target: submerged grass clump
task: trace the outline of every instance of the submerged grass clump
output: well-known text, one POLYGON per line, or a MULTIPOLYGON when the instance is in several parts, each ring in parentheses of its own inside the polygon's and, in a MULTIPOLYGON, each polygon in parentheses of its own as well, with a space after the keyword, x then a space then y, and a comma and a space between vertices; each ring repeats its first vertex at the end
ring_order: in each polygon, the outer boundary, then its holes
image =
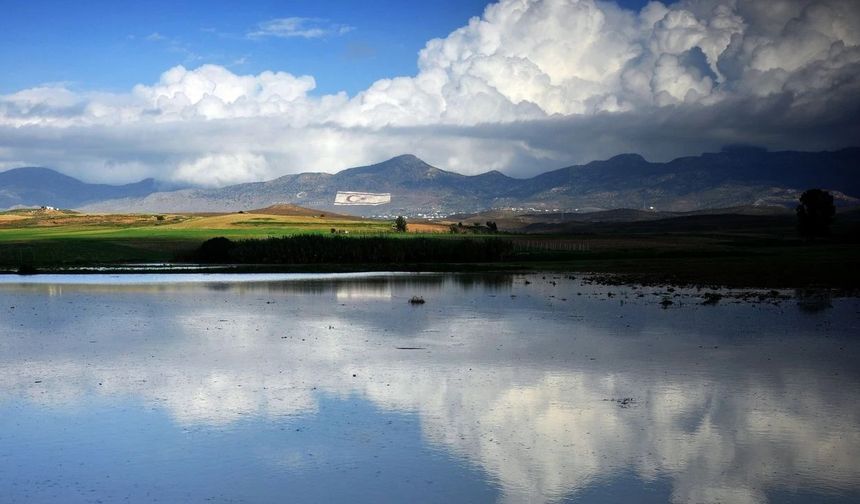
POLYGON ((715 292, 708 292, 703 295, 704 299, 701 304, 706 305, 714 305, 718 304, 723 297, 723 295, 719 293, 715 292))

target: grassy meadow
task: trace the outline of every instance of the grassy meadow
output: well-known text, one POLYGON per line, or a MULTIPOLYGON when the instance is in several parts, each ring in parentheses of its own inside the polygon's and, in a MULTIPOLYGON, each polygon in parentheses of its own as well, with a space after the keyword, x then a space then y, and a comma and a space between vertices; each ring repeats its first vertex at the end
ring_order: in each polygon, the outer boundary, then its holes
MULTIPOLYGON (((92 264, 170 261, 195 249, 205 240, 216 237, 224 237, 234 240, 277 237, 305 234, 331 235, 333 228, 338 236, 384 235, 393 234, 392 222, 296 211, 292 214, 266 213, 193 214, 83 214, 63 211, 20 210, 0 213, 0 266, 8 268, 26 264, 38 267, 92 264)), ((424 224, 417 229, 424 232, 445 231, 445 227, 424 224)))
MULTIPOLYGON (((449 233, 451 222, 409 222, 409 233, 395 233, 393 222, 330 214, 294 207, 225 214, 118 214, 102 215, 55 211, 21 210, 0 213, 0 271, 17 271, 22 265, 45 271, 64 267, 183 261, 198 262, 201 243, 222 236, 239 245, 223 262, 237 264, 241 271, 343 271, 392 269, 409 270, 536 270, 612 274, 617 279, 647 283, 772 287, 833 287, 855 289, 860 285, 860 213, 838 216, 831 236, 809 242, 798 237, 792 217, 711 216, 650 222, 586 224, 548 233, 534 234, 513 230, 495 235, 481 232, 449 233), (284 241, 283 237, 301 237, 311 235, 321 239, 284 241), (409 245, 386 241, 420 238, 409 245), (492 241, 505 241, 502 247, 492 241)), ((601 281, 615 281, 605 275, 601 281)))

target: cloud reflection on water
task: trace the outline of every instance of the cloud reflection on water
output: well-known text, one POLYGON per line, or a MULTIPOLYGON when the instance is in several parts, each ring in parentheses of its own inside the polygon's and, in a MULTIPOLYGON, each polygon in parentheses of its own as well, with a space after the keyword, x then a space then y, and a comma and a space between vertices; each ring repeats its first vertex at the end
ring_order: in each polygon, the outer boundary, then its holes
POLYGON ((670 478, 673 502, 765 502, 771 489, 815 488, 827 493, 860 491, 860 396, 853 361, 859 346, 848 338, 858 301, 836 301, 833 310, 813 316, 794 307, 727 305, 660 310, 655 302, 629 297, 623 305, 603 297, 603 289, 565 280, 556 287, 535 275, 532 287, 505 276, 484 285, 473 277, 430 276, 424 278, 230 285, 223 289, 203 286, 68 287, 49 299, 37 288, 3 288, 0 325, 0 405, 20 399, 49 408, 75 408, 91 396, 137 399, 167 410, 179 426, 200 426, 227 431, 242 418, 262 421, 317 412, 319 395, 363 397, 384 410, 418 413, 426 440, 470 461, 498 483, 506 501, 557 501, 628 470, 644 481, 670 478), (429 303, 417 309, 405 302, 413 294, 423 294, 429 303), (633 398, 626 406, 615 400, 633 398))

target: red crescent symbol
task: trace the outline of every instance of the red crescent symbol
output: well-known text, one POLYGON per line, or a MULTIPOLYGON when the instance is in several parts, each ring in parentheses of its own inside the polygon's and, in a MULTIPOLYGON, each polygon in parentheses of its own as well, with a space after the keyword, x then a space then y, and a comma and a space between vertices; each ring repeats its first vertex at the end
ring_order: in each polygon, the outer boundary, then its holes
POLYGON ((347 202, 359 202, 363 200, 362 196, 358 195, 348 195, 346 199, 347 202))

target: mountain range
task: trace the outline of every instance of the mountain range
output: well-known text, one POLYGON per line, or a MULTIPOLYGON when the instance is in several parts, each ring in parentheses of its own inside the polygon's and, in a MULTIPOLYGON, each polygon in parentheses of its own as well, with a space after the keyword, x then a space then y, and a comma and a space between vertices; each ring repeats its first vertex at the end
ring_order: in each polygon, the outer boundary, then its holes
POLYGON ((74 208, 84 205, 119 198, 133 198, 144 197, 157 191, 163 186, 152 179, 146 179, 136 183, 124 185, 90 184, 47 168, 35 167, 23 167, 0 172, 0 208, 11 208, 23 206, 51 206, 61 208, 74 208))
POLYGON ((832 191, 839 205, 860 205, 860 147, 824 152, 769 152, 758 148, 739 147, 659 163, 649 162, 637 154, 624 154, 605 160, 558 169, 525 179, 513 178, 496 171, 468 176, 436 168, 411 155, 404 155, 373 165, 347 169, 336 173, 303 173, 283 176, 266 182, 247 183, 218 188, 195 188, 167 191, 159 190, 159 183, 150 179, 123 186, 87 184, 45 168, 20 168, 0 173, 0 207, 46 205, 100 212, 204 212, 249 210, 283 202, 322 210, 346 212, 361 215, 415 215, 438 216, 482 211, 493 208, 511 208, 526 211, 589 211, 622 208, 668 211, 685 211, 744 206, 794 206, 801 191, 816 186, 832 191), (358 191, 391 194, 391 204, 376 206, 333 206, 337 191, 358 191))

